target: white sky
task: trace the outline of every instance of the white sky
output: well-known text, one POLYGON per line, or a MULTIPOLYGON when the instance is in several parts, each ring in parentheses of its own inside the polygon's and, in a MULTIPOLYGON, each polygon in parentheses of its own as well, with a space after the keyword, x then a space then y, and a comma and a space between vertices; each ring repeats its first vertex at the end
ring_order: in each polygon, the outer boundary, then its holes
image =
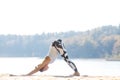
POLYGON ((16 34, 25 35, 40 34, 43 32, 47 33, 48 32, 63 32, 72 30, 77 31, 85 31, 89 29, 92 29, 96 27, 100 27, 104 25, 113 25, 118 26, 120 23, 120 0, 0 0, 0 34, 16 34))

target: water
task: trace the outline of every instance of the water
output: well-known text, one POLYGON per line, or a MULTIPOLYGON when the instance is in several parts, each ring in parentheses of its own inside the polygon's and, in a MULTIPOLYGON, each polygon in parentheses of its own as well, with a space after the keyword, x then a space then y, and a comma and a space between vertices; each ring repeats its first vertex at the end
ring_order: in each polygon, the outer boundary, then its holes
MULTIPOLYGON (((81 75, 85 75, 100 76, 120 76, 120 61, 106 61, 103 59, 76 59, 72 60, 76 65, 77 66, 79 71, 81 75)), ((8 73, 11 74, 15 74, 19 75, 21 74, 25 74, 32 70, 37 65, 43 61, 43 59, 35 58, 0 58, 0 74, 4 74, 8 73)), ((73 73, 73 71, 64 61, 64 60, 57 59, 55 62, 49 65, 49 69, 43 73, 39 72, 34 75, 39 75, 43 74, 48 75, 69 75, 73 73)))

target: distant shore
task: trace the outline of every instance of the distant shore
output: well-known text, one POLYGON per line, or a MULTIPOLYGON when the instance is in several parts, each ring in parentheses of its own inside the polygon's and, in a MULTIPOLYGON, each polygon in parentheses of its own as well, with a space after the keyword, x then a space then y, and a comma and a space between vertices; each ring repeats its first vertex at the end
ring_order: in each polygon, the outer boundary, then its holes
POLYGON ((106 58, 107 61, 120 61, 120 58, 106 58))

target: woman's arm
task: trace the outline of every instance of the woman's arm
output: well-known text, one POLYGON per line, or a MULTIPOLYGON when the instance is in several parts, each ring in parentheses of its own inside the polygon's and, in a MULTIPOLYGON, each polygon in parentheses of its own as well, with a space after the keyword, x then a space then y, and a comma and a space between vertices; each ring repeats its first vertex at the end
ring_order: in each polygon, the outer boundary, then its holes
POLYGON ((48 66, 48 65, 51 60, 49 56, 47 56, 42 63, 43 64, 39 64, 37 67, 27 74, 25 75, 28 76, 29 76, 39 71, 43 68, 47 66, 48 66))

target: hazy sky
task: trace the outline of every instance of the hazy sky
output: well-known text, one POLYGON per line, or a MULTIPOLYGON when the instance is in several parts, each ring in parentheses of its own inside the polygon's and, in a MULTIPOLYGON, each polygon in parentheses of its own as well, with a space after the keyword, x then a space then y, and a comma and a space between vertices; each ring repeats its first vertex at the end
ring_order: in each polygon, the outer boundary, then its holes
POLYGON ((0 34, 19 34, 23 35, 40 34, 43 32, 63 32, 72 30, 77 31, 83 31, 97 27, 101 27, 103 25, 113 25, 118 26, 120 23, 120 0, 0 0, 0 34))

